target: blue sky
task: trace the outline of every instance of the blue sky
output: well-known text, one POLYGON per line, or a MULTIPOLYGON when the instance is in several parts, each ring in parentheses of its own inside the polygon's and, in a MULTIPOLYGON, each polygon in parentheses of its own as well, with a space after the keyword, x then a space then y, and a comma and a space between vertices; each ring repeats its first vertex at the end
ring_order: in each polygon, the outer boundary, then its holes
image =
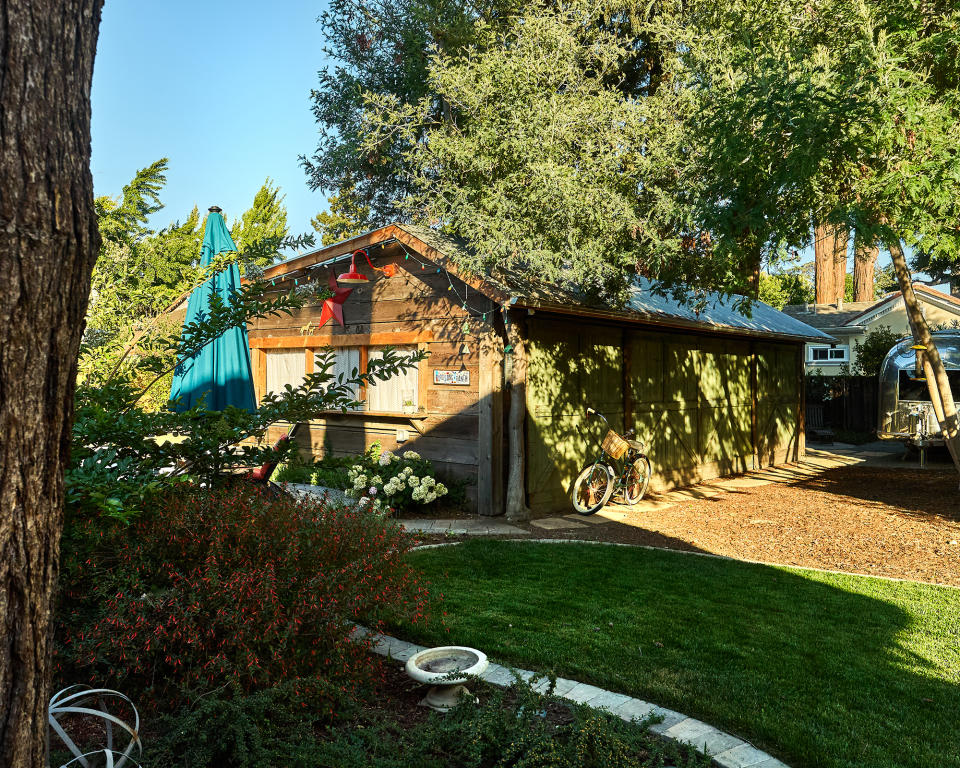
POLYGON ((157 227, 186 217, 195 203, 203 210, 214 204, 221 206, 229 222, 249 207, 255 193, 269 175, 286 195, 289 227, 294 234, 312 231, 308 220, 327 205, 324 194, 310 191, 297 156, 313 154, 318 130, 310 109, 309 90, 317 84, 316 72, 324 66, 321 29, 316 20, 324 8, 324 0, 286 0, 270 4, 248 0, 226 0, 144 2, 135 0, 107 0, 103 13, 92 88, 92 168, 96 195, 117 195, 137 170, 164 156, 170 158, 167 186, 161 198, 167 206, 151 222, 157 227))

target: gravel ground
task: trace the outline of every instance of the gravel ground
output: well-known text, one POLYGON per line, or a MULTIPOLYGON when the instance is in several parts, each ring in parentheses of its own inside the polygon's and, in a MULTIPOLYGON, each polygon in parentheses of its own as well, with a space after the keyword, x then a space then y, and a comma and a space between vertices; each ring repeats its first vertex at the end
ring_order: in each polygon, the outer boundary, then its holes
POLYGON ((951 471, 923 471, 858 465, 833 469, 811 478, 726 491, 713 498, 681 502, 662 509, 630 512, 622 522, 602 522, 600 517, 589 518, 587 527, 552 531, 530 528, 530 537, 595 540, 639 544, 716 554, 741 559, 810 567, 960 586, 960 500, 956 474, 951 471))

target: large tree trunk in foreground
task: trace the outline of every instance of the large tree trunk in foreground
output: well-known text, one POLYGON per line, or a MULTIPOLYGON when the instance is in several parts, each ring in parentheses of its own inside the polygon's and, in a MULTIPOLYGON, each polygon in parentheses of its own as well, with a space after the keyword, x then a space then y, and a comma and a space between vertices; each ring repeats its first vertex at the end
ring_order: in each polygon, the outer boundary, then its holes
POLYGON ((525 391, 526 386, 527 362, 524 337, 517 318, 505 317, 507 342, 513 358, 510 382, 510 407, 508 421, 508 480, 506 496, 506 516, 508 520, 523 521, 530 519, 530 511, 525 502, 525 450, 524 430, 526 412, 525 391))
POLYGON ((941 427, 946 443, 958 472, 960 472, 960 426, 954 398, 946 371, 913 288, 910 272, 901 246, 899 241, 888 244, 899 285, 902 293, 913 337, 916 343, 927 348, 922 351, 924 371, 933 408, 941 427))
POLYGON ((814 236, 815 270, 815 303, 820 304, 829 304, 835 300, 835 292, 834 283, 835 269, 833 261, 834 234, 832 227, 824 224, 819 224, 815 227, 814 236))
POLYGON ((853 301, 858 302, 872 301, 874 297, 875 265, 879 255, 879 246, 862 240, 858 233, 855 239, 855 246, 853 280, 853 301))
POLYGON ((0 764, 6 768, 39 768, 46 764, 46 724, 52 632, 52 603, 57 575, 63 499, 63 472, 69 449, 77 359, 93 267, 99 247, 90 170, 90 89, 102 0, 3 0, 0 21, 0 347, 0 663, 0 764))
POLYGON ((849 230, 844 226, 839 226, 834 229, 833 236, 833 258, 834 276, 833 280, 834 296, 833 302, 838 303, 845 299, 849 234, 849 230))

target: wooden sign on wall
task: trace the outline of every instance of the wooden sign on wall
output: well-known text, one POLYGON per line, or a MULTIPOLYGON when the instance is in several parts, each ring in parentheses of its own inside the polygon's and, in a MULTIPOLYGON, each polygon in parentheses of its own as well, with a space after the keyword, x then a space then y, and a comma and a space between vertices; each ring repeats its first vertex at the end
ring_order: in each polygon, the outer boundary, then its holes
POLYGON ((434 369, 434 384, 441 385, 451 385, 466 386, 470 384, 470 374, 469 370, 444 370, 434 369))

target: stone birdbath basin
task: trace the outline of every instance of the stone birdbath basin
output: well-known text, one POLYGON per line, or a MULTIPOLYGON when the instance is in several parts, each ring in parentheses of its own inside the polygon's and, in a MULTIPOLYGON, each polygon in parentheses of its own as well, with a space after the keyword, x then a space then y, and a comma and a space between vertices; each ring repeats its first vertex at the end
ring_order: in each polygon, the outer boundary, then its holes
POLYGON ((405 671, 414 680, 431 686, 421 704, 445 713, 459 702, 461 695, 472 695, 463 683, 468 677, 481 674, 489 665, 485 654, 473 648, 457 646, 445 646, 422 650, 406 661, 405 671))

